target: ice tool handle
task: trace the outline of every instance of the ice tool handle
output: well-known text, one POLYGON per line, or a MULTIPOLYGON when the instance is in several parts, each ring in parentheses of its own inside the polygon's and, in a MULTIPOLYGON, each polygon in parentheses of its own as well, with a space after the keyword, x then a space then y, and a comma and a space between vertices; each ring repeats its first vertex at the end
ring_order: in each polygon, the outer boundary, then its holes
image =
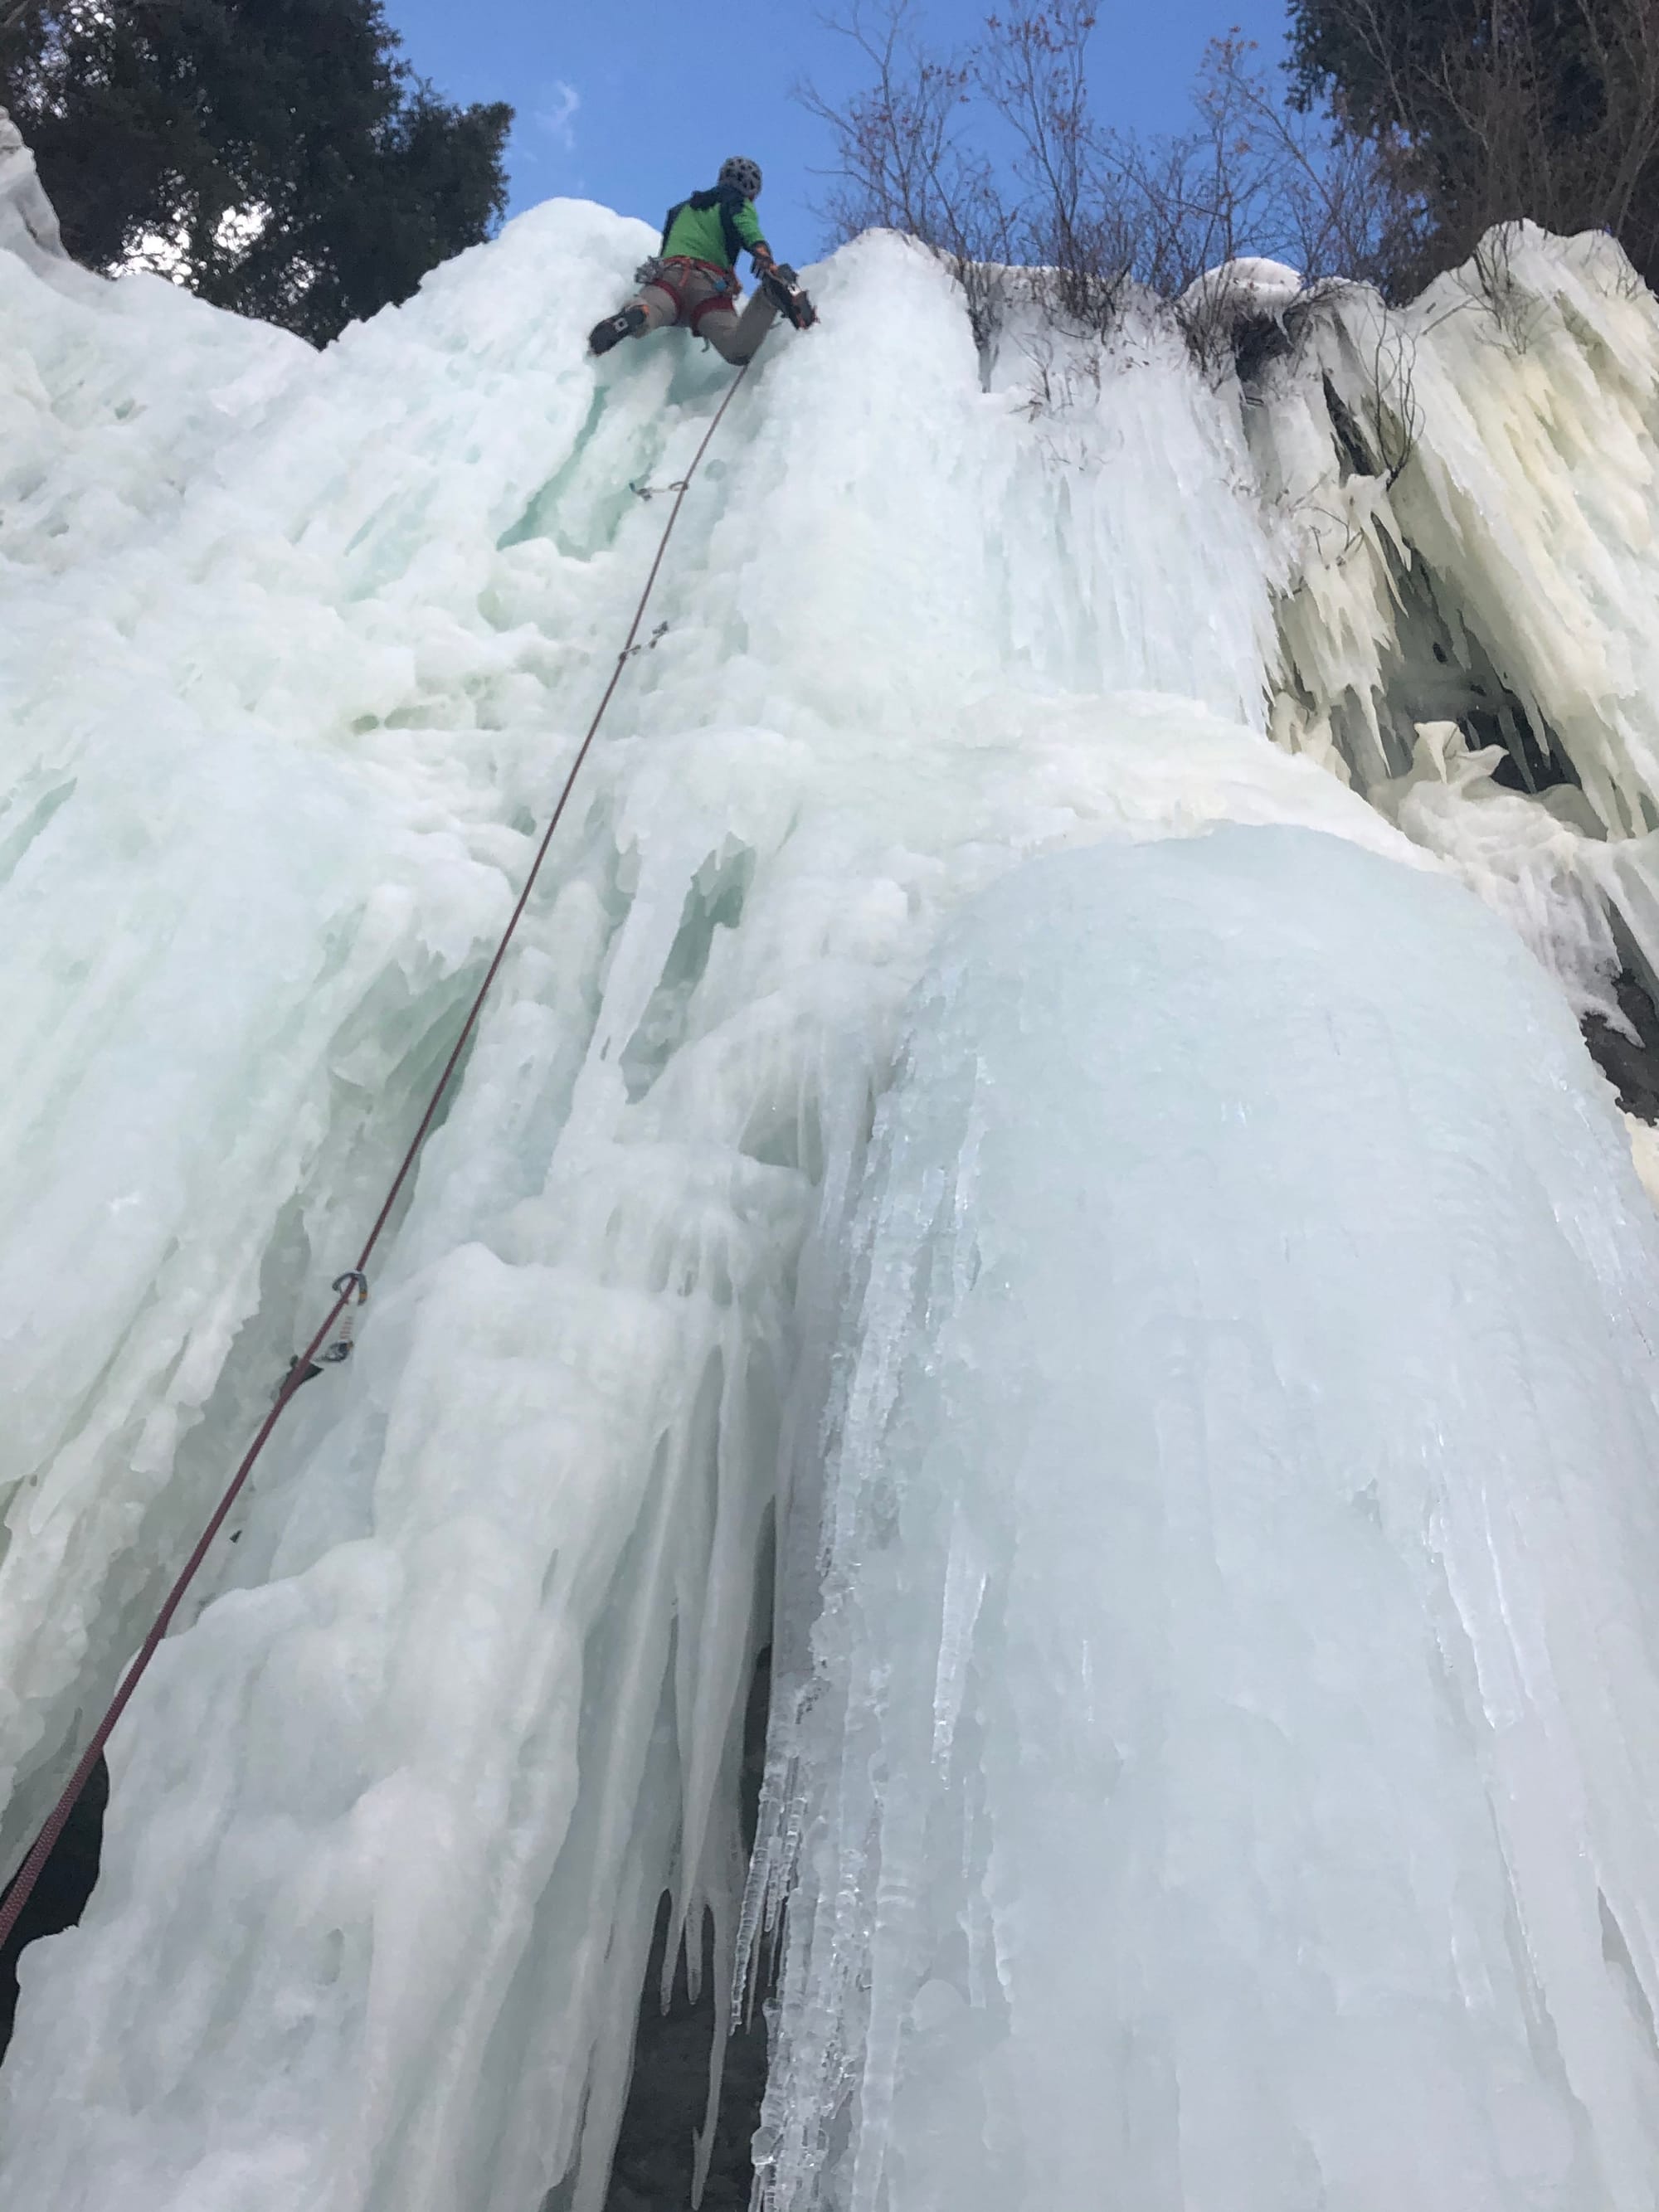
POLYGON ((279 1419, 304 1382, 320 1370, 319 1354, 338 1363, 350 1353, 352 1300, 361 1308, 368 1291, 367 1268, 416 1161, 513 941, 574 787, 637 641, 682 507, 703 459, 751 364, 744 362, 731 382, 680 483, 617 662, 562 784, 519 896, 412 1138, 384 1197, 354 1267, 333 1280, 334 1301, 308 1343, 292 1363, 255 1435, 63 1790, 0 1905, 0 1951, 10 1938, 44 1868, 111 1735, 146 1671, 279 1419))

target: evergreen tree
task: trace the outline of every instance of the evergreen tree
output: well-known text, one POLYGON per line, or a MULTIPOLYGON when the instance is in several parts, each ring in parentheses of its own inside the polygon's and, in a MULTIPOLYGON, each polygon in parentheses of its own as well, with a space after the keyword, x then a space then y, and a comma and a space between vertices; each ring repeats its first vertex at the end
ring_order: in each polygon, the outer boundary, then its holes
POLYGON ((434 264, 491 234, 505 206, 504 143, 514 111, 504 103, 453 106, 410 72, 377 0, 0 0, 0 99, 31 145, 70 252, 91 267, 111 271, 138 258, 165 267, 213 302, 281 324, 321 344, 351 321, 407 296, 434 264))
POLYGON ((1604 228, 1620 238, 1641 276, 1659 287, 1659 0, 1291 0, 1291 52, 1297 98, 1304 105, 1328 97, 1347 130, 1384 142, 1427 214, 1430 264, 1419 275, 1466 257, 1488 227, 1528 216, 1559 233, 1604 228))

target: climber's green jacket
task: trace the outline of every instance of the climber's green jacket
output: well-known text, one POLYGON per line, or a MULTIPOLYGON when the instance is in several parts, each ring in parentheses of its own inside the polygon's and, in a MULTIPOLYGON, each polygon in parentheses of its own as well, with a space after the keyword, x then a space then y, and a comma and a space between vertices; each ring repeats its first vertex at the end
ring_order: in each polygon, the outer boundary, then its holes
POLYGON ((684 257, 733 269, 739 252, 746 247, 758 266, 772 258, 752 201, 743 198, 737 186, 728 185, 698 192, 671 209, 665 222, 660 252, 662 258, 684 257))

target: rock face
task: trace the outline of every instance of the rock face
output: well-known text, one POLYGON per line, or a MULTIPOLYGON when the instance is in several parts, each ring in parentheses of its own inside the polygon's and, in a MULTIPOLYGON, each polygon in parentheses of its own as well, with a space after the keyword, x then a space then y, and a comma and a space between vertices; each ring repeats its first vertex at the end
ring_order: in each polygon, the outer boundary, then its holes
POLYGON ((0 247, 33 263, 66 260, 57 215, 39 179, 34 159, 7 112, 0 107, 0 247))

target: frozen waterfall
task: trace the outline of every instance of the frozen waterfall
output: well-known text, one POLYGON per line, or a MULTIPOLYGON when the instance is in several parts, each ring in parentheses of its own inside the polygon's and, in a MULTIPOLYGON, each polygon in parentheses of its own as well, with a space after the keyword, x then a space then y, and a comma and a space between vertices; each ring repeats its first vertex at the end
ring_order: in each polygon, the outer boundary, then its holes
MULTIPOLYGON (((355 1360, 301 1394, 200 1593, 116 1735, 100 1881, 81 1926, 31 1948, 0 2094, 0 2195, 62 2212, 599 2212, 660 1895, 725 2012, 763 1909, 790 1904, 762 2173, 779 2205, 1371 2212, 1419 2198, 1493 2212, 1629 2212, 1659 2203, 1653 2099, 1652 1516, 1654 1222, 1573 1021, 1659 979, 1659 312, 1604 243, 1522 234, 1498 306, 1454 277, 1400 316, 1358 291, 1277 308, 1248 380, 1192 357, 1169 313, 1142 301, 1103 349, 1013 319, 981 359, 948 274, 898 239, 869 236, 813 272, 821 327, 769 340, 690 496, 640 653, 377 1277, 355 1360), (746 1895, 738 1778, 744 1698, 767 1645, 780 1672, 760 1874, 746 1895)), ((25 152, 0 140, 0 931, 10 1078, 0 1103, 0 1852, 13 1867, 390 1177, 611 663, 678 479, 728 373, 676 338, 589 362, 581 338, 648 243, 645 227, 578 202, 544 204, 321 355, 141 276, 106 285, 62 259, 25 152)))
POLYGON ((1028 864, 975 899, 947 935, 908 1014, 853 1251, 822 1522, 827 1579, 798 1723, 777 1747, 801 1836, 777 2051, 763 2135, 769 2205, 1000 2212, 1051 2208, 1644 2212, 1659 2177, 1659 1874, 1650 1809, 1659 1798, 1659 1367, 1650 1334, 1659 1236, 1560 995, 1467 893, 1304 830, 1223 829, 1209 838, 1073 852, 1028 864))

